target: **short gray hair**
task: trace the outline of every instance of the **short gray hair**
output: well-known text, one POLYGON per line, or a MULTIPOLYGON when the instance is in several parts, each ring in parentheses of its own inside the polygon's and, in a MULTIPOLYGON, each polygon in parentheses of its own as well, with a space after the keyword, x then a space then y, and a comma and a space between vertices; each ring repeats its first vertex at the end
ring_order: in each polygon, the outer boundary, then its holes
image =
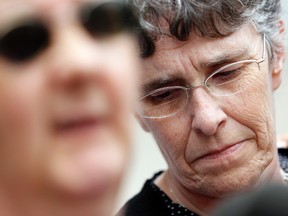
POLYGON ((173 37, 179 40, 184 41, 188 39, 189 35, 194 34, 202 37, 211 38, 224 37, 234 32, 246 24, 252 23, 257 31, 266 35, 268 52, 273 59, 273 53, 282 49, 281 38, 279 32, 279 21, 281 17, 281 7, 280 0, 194 0, 128 0, 139 9, 140 17, 139 15, 141 28, 138 33, 139 44, 142 58, 152 56, 155 50, 155 42, 160 36, 167 35, 173 37), (168 29, 164 29, 163 26, 168 26, 168 29))

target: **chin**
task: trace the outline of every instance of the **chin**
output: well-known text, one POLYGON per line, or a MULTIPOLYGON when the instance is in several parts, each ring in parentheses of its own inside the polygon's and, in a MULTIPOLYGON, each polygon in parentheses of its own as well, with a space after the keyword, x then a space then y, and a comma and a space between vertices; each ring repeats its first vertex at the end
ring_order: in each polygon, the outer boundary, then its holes
POLYGON ((111 203, 116 198, 115 194, 117 194, 122 180, 122 175, 109 173, 109 177, 105 174, 99 174, 92 175, 88 173, 83 175, 83 174, 76 176, 76 174, 73 175, 59 176, 51 180, 54 182, 50 182, 50 186, 52 185, 53 190, 54 194, 58 197, 67 198, 72 200, 87 201, 87 200, 94 201, 98 201, 96 202, 107 200, 111 203))
POLYGON ((239 172, 237 176, 229 175, 224 175, 220 178, 214 178, 214 180, 210 180, 210 182, 207 178, 207 181, 203 182, 201 188, 205 188, 205 191, 201 191, 202 194, 209 194, 210 197, 219 198, 226 198, 238 193, 243 193, 241 192, 249 191, 254 188, 257 184, 258 181, 261 174, 256 172, 257 173, 252 174, 251 172, 247 172, 243 171, 245 172, 239 172))
POLYGON ((82 159, 68 158, 71 160, 63 160, 58 163, 54 163, 49 174, 50 180, 48 184, 52 185, 55 190, 67 196, 84 199, 87 198, 100 199, 109 195, 112 194, 112 198, 115 197, 120 184, 128 161, 127 160, 122 152, 114 152, 116 153, 104 156, 106 159, 105 161, 101 161, 97 156, 93 157, 79 157, 82 159))

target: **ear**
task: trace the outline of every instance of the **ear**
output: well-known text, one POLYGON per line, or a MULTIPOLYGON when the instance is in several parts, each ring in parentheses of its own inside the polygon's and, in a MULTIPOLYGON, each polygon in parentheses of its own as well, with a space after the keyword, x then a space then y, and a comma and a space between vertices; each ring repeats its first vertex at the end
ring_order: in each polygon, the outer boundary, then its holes
POLYGON ((283 69, 286 56, 284 41, 285 25, 283 20, 280 20, 279 23, 279 32, 283 48, 280 50, 275 52, 274 56, 272 72, 272 83, 273 91, 275 91, 280 86, 282 79, 282 71, 283 69))
POLYGON ((144 131, 149 132, 151 131, 149 127, 145 121, 143 117, 142 117, 137 114, 135 114, 136 119, 137 119, 141 126, 144 131))

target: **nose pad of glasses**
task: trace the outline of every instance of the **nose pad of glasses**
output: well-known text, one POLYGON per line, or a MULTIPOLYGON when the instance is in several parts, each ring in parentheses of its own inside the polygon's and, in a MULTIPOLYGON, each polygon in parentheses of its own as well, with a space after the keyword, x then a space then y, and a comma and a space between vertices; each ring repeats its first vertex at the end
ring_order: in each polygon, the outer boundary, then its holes
POLYGON ((0 55, 11 61, 18 62, 29 60, 37 55, 41 51, 48 46, 49 42, 49 33, 45 26, 40 23, 29 21, 13 29, 4 35, 0 40, 0 55))
POLYGON ((96 5, 89 5, 84 7, 81 12, 80 17, 85 28, 94 36, 102 37, 112 35, 120 32, 124 30, 132 30, 138 25, 138 21, 137 16, 134 9, 127 4, 116 2, 111 1, 111 2, 104 3, 96 5))

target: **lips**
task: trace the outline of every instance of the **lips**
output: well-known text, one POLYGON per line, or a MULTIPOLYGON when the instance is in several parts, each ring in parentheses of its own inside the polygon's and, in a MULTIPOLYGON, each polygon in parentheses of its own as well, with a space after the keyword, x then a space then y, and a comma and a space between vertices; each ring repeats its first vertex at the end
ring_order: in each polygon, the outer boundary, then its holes
POLYGON ((84 117, 86 118, 81 118, 76 120, 74 119, 68 119, 64 121, 56 123, 56 130, 60 132, 66 132, 78 130, 83 129, 88 129, 92 127, 95 127, 101 122, 100 119, 89 117, 84 117))
POLYGON ((73 134, 89 132, 94 132, 103 125, 105 121, 104 117, 88 114, 71 114, 69 115, 61 116, 61 119, 56 120, 54 124, 54 128, 57 134, 73 134))
POLYGON ((67 95, 60 94, 50 99, 51 105, 49 108, 49 113, 51 113, 50 124, 53 130, 60 134, 65 133, 83 131, 89 131, 97 129, 101 126, 110 122, 113 117, 113 111, 114 109, 111 103, 110 95, 105 91, 100 88, 88 88, 83 92, 67 97, 67 95))
POLYGON ((195 159, 195 161, 198 160, 205 159, 209 160, 208 159, 212 160, 213 159, 218 159, 223 157, 227 157, 239 149, 246 140, 242 140, 244 141, 236 142, 233 144, 228 145, 224 145, 224 147, 218 149, 212 150, 211 150, 208 152, 201 155, 195 159))

